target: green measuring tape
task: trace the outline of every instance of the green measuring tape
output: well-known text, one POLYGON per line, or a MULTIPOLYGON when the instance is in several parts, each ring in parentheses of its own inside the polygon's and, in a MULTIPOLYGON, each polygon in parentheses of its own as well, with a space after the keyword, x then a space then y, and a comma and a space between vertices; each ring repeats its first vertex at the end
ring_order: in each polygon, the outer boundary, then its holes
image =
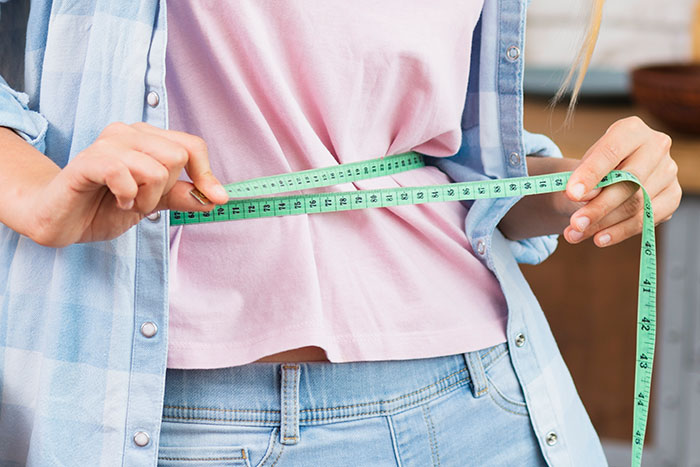
MULTIPOLYGON (((571 172, 567 172, 525 177, 456 183, 430 186, 402 187, 344 192, 333 192, 249 198, 333 185, 389 175, 425 166, 423 157, 417 153, 411 152, 383 158, 248 180, 224 185, 230 197, 248 199, 234 199, 208 212, 170 212, 170 225, 185 225, 221 221, 302 214, 323 213, 360 209, 432 202, 458 201, 540 194, 565 190, 571 172)), ((639 185, 644 194, 644 212, 639 280, 637 341, 635 379, 635 399, 633 423, 632 466, 640 467, 647 422, 655 339, 656 305, 656 255, 653 213, 649 196, 635 176, 625 171, 611 171, 596 187, 603 187, 626 181, 639 185)))

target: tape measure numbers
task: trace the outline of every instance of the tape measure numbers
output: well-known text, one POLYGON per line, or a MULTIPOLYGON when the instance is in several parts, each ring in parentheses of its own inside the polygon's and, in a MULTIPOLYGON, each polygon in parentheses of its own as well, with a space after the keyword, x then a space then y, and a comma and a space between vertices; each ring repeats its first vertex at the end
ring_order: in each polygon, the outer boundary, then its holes
MULTIPOLYGON (((423 157, 417 153, 410 152, 384 158, 255 179, 223 185, 231 197, 256 197, 232 200, 207 212, 170 212, 170 225, 182 225, 277 216, 336 212, 348 210, 437 202, 471 200, 551 193, 565 190, 571 172, 567 172, 525 177, 455 183, 429 186, 401 187, 343 192, 332 192, 265 197, 261 196, 334 185, 393 174, 425 166, 423 157)), ((656 254, 654 221, 650 198, 637 178, 626 171, 611 171, 596 187, 604 187, 621 182, 633 182, 642 189, 644 198, 644 211, 639 281, 637 342, 635 376, 635 400, 633 422, 632 466, 640 467, 648 414, 656 328, 656 254)))

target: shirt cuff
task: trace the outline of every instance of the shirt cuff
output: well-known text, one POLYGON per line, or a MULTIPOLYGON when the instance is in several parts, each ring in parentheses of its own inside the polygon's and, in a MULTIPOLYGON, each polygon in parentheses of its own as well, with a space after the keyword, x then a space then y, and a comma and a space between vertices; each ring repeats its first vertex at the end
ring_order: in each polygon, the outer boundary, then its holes
POLYGON ((48 122, 40 113, 33 111, 28 108, 28 96, 11 88, 4 79, 0 75, 0 125, 12 129, 25 140, 41 152, 45 152, 45 138, 48 126, 48 122))

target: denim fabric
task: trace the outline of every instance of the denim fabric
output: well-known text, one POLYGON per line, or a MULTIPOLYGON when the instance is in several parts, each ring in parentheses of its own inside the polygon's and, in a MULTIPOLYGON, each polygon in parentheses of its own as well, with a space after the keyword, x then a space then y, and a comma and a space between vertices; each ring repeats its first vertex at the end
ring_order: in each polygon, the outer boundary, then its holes
POLYGON ((526 405, 505 344, 476 352, 421 360, 337 364, 323 363, 283 364, 261 363, 215 370, 168 370, 158 464, 163 467, 210 466, 358 466, 465 466, 546 465, 528 418, 526 405))
MULTIPOLYGON (((113 241, 74 245, 60 249, 43 247, 0 224, 0 464, 7 466, 152 466, 156 464, 166 375, 168 315, 168 215, 155 222, 146 219, 113 241), (146 338, 138 329, 146 321, 157 324, 158 333, 146 338), (149 433, 149 442, 141 446, 133 441, 135 432, 149 433)), ((166 0, 32 0, 25 51, 25 85, 24 94, 13 90, 0 80, 0 125, 12 128, 61 167, 94 140, 106 125, 114 121, 144 121, 167 129, 167 95, 165 87, 166 0), (152 91, 161 95, 156 107, 146 105, 146 94, 152 91)), ((466 219, 466 235, 480 258, 498 277, 508 304, 507 338, 513 364, 529 410, 529 420, 548 465, 606 465, 600 443, 573 385, 541 309, 516 263, 541 261, 554 249, 555 237, 543 237, 517 242, 507 241, 496 227, 515 199, 474 201, 466 219), (557 433, 557 443, 546 444, 548 433, 557 433), (519 333, 526 337, 522 347, 515 344, 519 333)), ((457 181, 526 175, 525 155, 529 153, 551 156, 560 155, 549 140, 526 133, 522 127, 522 56, 507 50, 523 49, 526 0, 487 0, 472 44, 472 66, 462 122, 463 142, 456 156, 440 161, 440 168, 457 181)))

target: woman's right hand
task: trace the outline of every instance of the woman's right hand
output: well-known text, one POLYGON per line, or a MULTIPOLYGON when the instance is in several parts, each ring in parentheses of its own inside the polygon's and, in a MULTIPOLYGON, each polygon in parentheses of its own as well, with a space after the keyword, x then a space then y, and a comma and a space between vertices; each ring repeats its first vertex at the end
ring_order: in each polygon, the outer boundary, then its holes
POLYGON ((39 190, 35 189, 25 223, 25 229, 33 240, 45 246, 60 247, 76 243, 109 240, 119 236, 152 212, 165 209, 189 211, 209 211, 215 206, 211 203, 202 206, 189 192, 195 187, 216 204, 222 204, 229 200, 225 190, 211 172, 206 145, 201 138, 182 132, 161 129, 145 123, 114 123, 109 125, 91 145, 77 155, 39 190), (183 167, 194 184, 178 180, 183 167))

